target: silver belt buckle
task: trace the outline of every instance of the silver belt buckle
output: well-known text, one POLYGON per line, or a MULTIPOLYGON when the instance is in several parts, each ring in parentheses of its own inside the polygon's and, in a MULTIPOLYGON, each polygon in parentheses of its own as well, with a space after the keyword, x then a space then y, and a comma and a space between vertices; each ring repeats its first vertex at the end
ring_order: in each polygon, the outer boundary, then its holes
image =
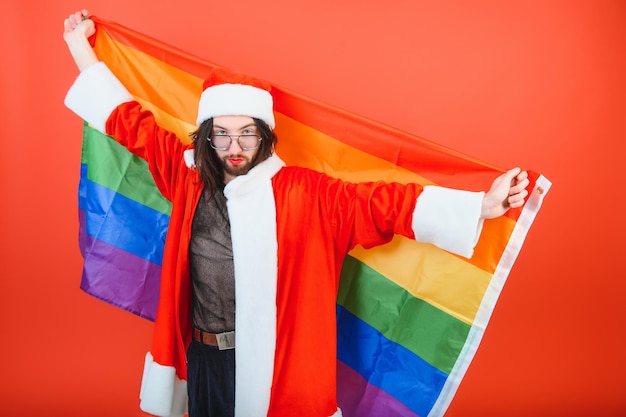
POLYGON ((229 332, 221 333, 216 335, 217 341, 218 346, 219 350, 226 350, 235 348, 235 331, 231 331, 229 332))

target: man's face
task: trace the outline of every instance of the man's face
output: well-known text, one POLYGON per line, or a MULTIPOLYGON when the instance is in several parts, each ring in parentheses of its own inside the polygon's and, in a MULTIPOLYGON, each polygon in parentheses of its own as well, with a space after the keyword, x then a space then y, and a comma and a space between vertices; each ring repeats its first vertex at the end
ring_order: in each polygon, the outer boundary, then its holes
MULTIPOLYGON (((225 177, 225 184, 237 176, 246 174, 253 166, 251 162, 258 151, 258 148, 250 150, 244 150, 237 139, 241 135, 255 135, 260 136, 256 125, 254 121, 251 117, 243 116, 218 116, 213 119, 213 130, 211 135, 214 139, 214 146, 217 141, 215 137, 221 135, 231 135, 232 139, 229 144, 227 136, 219 139, 226 144, 218 146, 221 147, 229 146, 224 150, 214 149, 223 165, 225 177)), ((242 138, 242 145, 245 140, 242 138)))

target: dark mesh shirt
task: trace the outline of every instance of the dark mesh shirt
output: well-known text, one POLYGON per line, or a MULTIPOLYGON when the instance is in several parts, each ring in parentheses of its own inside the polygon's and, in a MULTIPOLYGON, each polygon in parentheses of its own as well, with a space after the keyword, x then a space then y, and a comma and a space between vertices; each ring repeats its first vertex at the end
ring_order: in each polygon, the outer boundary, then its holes
POLYGON ((233 255, 229 220, 226 205, 226 199, 222 191, 217 191, 212 198, 209 192, 205 190, 202 195, 193 219, 190 246, 190 271, 193 295, 192 300, 192 318, 194 326, 202 330, 213 333, 218 333, 235 330, 235 289, 233 255))

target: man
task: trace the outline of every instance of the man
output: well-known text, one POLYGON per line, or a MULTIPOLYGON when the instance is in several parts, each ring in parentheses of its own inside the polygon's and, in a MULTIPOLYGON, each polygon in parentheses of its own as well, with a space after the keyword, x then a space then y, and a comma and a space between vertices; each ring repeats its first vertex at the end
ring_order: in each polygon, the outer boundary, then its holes
POLYGON ((66 96, 66 105, 97 129, 108 134, 133 153, 146 160, 159 190, 173 203, 162 265, 161 292, 151 352, 147 355, 141 391, 142 409, 157 415, 182 415, 188 395, 190 416, 341 416, 336 400, 336 361, 335 304, 339 275, 346 253, 359 243, 366 248, 386 243, 396 234, 434 244, 461 255, 471 256, 483 219, 496 217, 524 203, 528 181, 526 172, 514 168, 495 180, 488 193, 477 193, 411 184, 347 183, 307 169, 286 166, 274 152, 275 145, 273 103, 267 84, 233 72, 217 72, 206 79, 198 108, 197 130, 193 134, 193 146, 185 145, 172 133, 158 127, 151 113, 145 111, 98 58, 86 39, 96 30, 85 9, 69 16, 64 23, 64 38, 81 73, 66 96))

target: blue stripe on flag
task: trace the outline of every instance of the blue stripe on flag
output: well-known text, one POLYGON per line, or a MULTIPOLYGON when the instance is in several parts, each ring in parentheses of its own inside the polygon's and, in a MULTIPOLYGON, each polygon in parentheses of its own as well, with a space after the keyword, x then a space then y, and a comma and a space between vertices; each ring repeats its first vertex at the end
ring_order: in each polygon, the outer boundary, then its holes
POLYGON ((88 235, 99 240, 161 266, 165 239, 170 217, 164 214, 115 192, 88 179, 86 175, 87 166, 82 163, 79 190, 79 208, 86 212, 86 231, 88 235))
POLYGON ((404 347, 384 337, 381 333, 358 318, 343 307, 338 305, 337 310, 338 342, 338 359, 359 373, 371 384, 375 385, 396 398, 421 417, 428 415, 441 391, 448 375, 428 363, 404 347))

